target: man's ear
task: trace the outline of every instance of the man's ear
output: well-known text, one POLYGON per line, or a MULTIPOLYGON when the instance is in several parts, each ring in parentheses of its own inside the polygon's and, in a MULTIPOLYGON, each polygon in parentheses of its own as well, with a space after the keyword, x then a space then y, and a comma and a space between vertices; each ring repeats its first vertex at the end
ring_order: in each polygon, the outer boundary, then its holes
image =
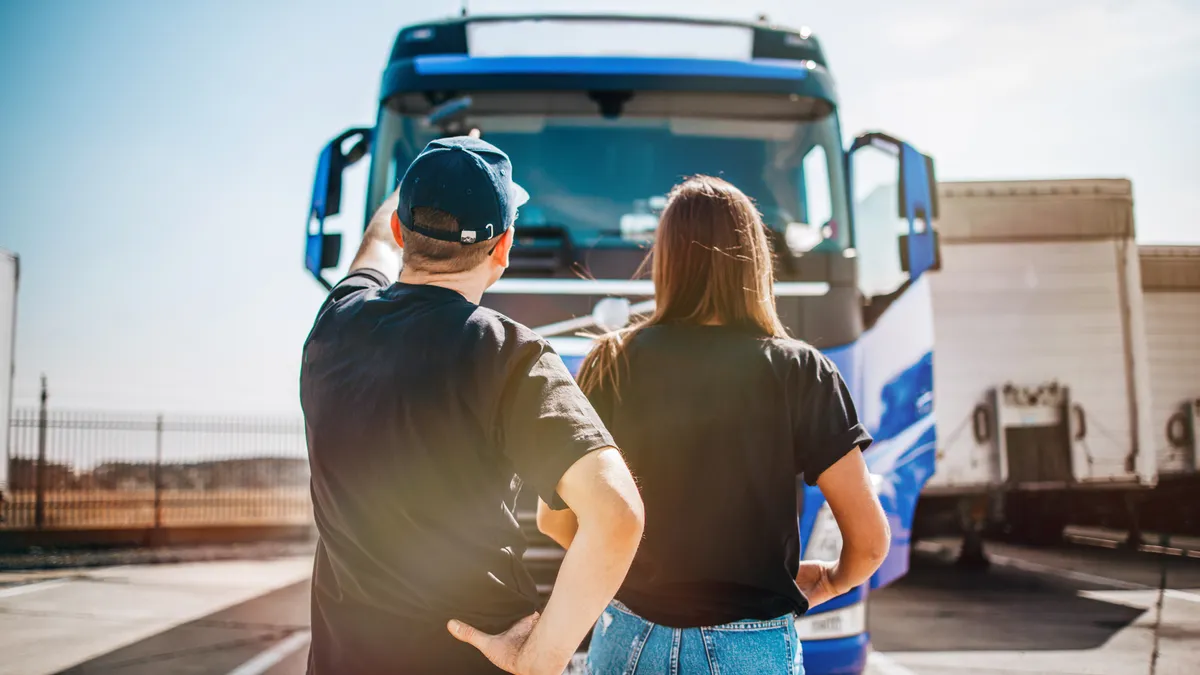
POLYGON ((402 227, 398 215, 398 211, 393 211, 391 215, 390 222, 391 229, 394 238, 398 246, 402 248, 404 247, 402 231, 402 227))
POLYGON ((499 266, 506 269, 509 265, 510 252, 513 245, 515 226, 510 226, 501 236, 491 256, 493 261, 499 266))

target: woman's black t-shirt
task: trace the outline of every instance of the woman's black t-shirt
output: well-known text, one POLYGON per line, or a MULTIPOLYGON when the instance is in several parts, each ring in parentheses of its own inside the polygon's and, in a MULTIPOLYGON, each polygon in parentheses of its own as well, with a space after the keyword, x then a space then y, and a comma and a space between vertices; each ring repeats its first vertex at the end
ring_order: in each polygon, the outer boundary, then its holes
POLYGON ((800 557, 797 517, 797 475, 812 486, 823 471, 855 448, 867 447, 872 439, 861 424, 845 383, 833 363, 817 350, 797 340, 765 338, 731 326, 658 325, 643 329, 630 340, 614 391, 606 387, 593 392, 590 399, 625 456, 642 493, 646 515, 644 539, 617 598, 640 616, 659 624, 676 627, 718 625, 744 619, 765 619, 807 611, 807 601, 794 583, 800 557))

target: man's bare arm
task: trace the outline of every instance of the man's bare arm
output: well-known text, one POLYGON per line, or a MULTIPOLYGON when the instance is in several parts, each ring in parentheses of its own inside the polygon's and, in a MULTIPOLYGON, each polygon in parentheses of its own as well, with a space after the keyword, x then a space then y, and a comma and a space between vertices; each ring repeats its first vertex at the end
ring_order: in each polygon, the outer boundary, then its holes
POLYGON ((366 268, 373 269, 384 274, 389 281, 394 281, 400 273, 402 250, 391 230, 391 215, 396 209, 398 202, 398 190, 392 193, 381 205, 373 215, 364 233, 358 250, 349 268, 349 273, 366 268))
POLYGON ((632 476, 619 451, 610 447, 589 453, 572 465, 559 482, 558 493, 578 518, 578 529, 563 560, 553 591, 541 616, 528 617, 501 635, 488 635, 457 621, 451 621, 448 627, 457 638, 475 646, 497 666, 514 673, 560 675, 569 663, 574 652, 619 588, 629 568, 641 538, 644 522, 643 506, 632 476))
POLYGON ((554 541, 565 549, 569 548, 572 541, 578 529, 578 521, 573 511, 569 509, 553 510, 539 497, 536 520, 539 531, 554 541))

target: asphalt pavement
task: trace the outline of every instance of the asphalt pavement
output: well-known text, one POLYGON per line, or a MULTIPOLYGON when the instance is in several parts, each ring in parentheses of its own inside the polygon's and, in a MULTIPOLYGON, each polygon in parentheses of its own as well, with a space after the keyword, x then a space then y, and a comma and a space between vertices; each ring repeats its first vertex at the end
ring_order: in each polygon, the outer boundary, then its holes
MULTIPOLYGON (((983 572, 954 565, 953 541, 922 542, 909 575, 871 596, 868 619, 874 647, 867 670, 871 675, 1028 674, 1039 673, 1184 675, 1200 671, 1200 560, 1080 546, 1038 549, 993 544, 989 549, 996 563, 983 572)), ((49 572, 27 575, 0 573, 0 673, 31 675, 54 673, 293 675, 304 672, 308 641, 308 558, 293 556, 261 561, 226 561, 49 572)))

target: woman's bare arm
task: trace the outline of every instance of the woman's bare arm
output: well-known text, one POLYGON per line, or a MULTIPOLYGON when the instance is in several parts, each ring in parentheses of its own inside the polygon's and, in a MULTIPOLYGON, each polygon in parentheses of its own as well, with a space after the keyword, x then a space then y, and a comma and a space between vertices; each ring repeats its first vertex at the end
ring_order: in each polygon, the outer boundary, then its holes
POLYGON ((839 560, 835 562, 825 561, 802 561, 796 581, 809 600, 810 606, 814 606, 848 591, 867 581, 883 562, 890 548, 890 531, 886 516, 873 487, 869 471, 860 451, 853 450, 818 476, 817 483, 828 503, 842 536, 843 543, 839 560))

